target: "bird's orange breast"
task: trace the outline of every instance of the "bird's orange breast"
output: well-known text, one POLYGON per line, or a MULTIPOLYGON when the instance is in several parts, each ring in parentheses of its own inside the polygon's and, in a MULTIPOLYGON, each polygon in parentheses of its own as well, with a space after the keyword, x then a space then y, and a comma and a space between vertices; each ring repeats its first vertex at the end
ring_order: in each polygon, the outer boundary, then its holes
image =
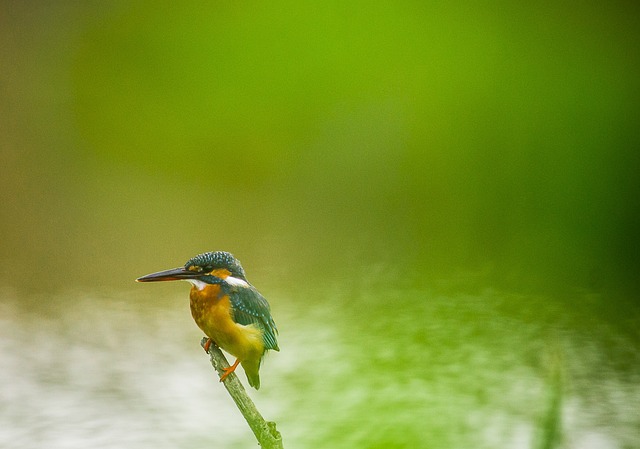
POLYGON ((200 290, 194 286, 190 293, 190 303, 192 316, 200 329, 220 347, 242 361, 255 359, 259 361, 264 352, 264 344, 261 330, 254 325, 244 326, 233 321, 230 297, 222 292, 219 285, 207 285, 204 289, 200 290))

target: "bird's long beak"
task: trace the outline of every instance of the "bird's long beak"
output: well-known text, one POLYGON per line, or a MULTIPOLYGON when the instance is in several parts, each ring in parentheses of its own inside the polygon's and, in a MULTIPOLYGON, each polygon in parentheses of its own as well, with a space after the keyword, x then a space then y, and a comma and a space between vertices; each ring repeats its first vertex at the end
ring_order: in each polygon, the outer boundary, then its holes
POLYGON ((149 274, 136 279, 137 282, 149 282, 166 281, 183 280, 196 278, 203 275, 202 274, 184 269, 183 267, 180 267, 149 274))

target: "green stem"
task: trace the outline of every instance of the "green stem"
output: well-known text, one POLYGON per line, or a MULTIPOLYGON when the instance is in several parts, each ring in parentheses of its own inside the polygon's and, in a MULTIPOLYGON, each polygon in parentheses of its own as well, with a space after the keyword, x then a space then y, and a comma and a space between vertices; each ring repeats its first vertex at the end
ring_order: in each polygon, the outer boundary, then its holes
MULTIPOLYGON (((247 393, 235 372, 229 375, 223 383, 225 387, 244 417, 255 436, 260 446, 265 449, 283 449, 281 433, 276 429, 276 424, 273 422, 266 422, 247 393)), ((215 344, 211 344, 209 351, 210 358, 212 365, 220 377, 224 373, 224 369, 229 367, 230 365, 222 352, 215 344)), ((201 345, 204 346, 208 339, 206 337, 201 340, 201 345)))

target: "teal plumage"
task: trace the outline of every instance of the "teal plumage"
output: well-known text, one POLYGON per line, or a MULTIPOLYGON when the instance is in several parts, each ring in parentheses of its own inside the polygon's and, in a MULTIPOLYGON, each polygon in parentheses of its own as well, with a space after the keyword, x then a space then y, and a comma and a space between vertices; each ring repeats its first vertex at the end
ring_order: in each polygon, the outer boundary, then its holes
POLYGON ((245 325, 255 324, 263 330, 263 338, 265 346, 265 350, 272 350, 279 351, 278 343, 276 338, 278 331, 270 312, 270 306, 266 300, 253 286, 249 285, 248 287, 241 287, 233 286, 229 294, 233 311, 233 318, 237 323, 245 325))

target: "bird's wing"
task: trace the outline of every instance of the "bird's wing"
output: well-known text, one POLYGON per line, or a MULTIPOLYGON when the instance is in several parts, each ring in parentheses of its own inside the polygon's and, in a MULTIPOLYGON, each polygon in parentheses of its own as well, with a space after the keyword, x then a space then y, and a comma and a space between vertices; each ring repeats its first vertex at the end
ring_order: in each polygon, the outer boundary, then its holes
POLYGON ((234 288, 230 296, 234 320, 238 323, 244 325, 254 324, 260 327, 264 333, 263 338, 265 345, 265 349, 271 349, 279 351, 276 335, 278 333, 276 325, 270 313, 270 307, 266 299, 253 287, 240 287, 234 288))

